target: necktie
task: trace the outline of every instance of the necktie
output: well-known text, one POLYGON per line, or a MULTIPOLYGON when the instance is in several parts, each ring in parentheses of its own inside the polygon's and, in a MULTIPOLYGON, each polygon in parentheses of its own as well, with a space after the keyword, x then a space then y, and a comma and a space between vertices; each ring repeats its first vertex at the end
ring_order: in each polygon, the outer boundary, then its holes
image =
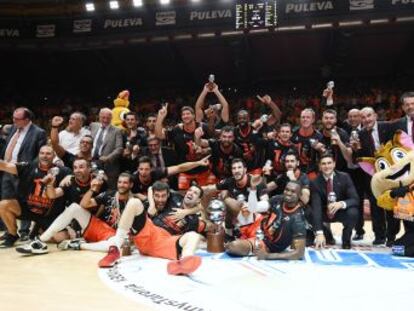
POLYGON ((4 160, 9 163, 12 159, 12 155, 15 147, 20 136, 22 130, 18 129, 17 130, 11 139, 5 152, 4 160))
POLYGON ((412 125, 411 128, 411 132, 413 143, 414 141, 414 118, 411 118, 412 125))
POLYGON ((99 135, 97 139, 96 144, 93 155, 93 158, 98 159, 100 155, 100 151, 103 141, 103 137, 105 129, 105 127, 101 127, 101 129, 99 135))
POLYGON ((328 178, 327 183, 327 194, 329 195, 330 192, 333 192, 333 183, 332 178, 328 178))
POLYGON ((372 155, 374 154, 376 149, 375 144, 375 142, 373 136, 373 129, 369 129, 371 130, 368 130, 369 136, 370 146, 371 144, 372 155))

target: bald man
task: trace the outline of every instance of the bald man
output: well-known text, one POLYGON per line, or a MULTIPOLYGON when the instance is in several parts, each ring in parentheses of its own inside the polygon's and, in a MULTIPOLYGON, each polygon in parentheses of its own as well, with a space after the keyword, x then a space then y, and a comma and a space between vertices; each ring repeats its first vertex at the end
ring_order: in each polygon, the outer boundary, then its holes
MULTIPOLYGON (((392 136, 392 125, 388 122, 378 121, 376 111, 371 107, 364 107, 361 111, 361 119, 363 127, 359 134, 359 148, 351 140, 351 144, 356 158, 361 157, 374 157, 375 150, 378 150, 381 144, 387 142, 392 136)), ((395 235, 399 232, 399 222, 394 220, 391 212, 386 215, 385 211, 377 206, 376 200, 372 193, 370 184, 371 182, 371 176, 365 173, 364 174, 364 180, 363 184, 364 190, 370 202, 371 214, 373 229, 375 236, 373 243, 373 245, 380 245, 385 244, 387 238, 387 245, 391 246, 395 239, 395 235)))
POLYGON ((119 159, 122 153, 123 149, 122 133, 120 129, 111 125, 112 115, 111 109, 107 108, 102 108, 99 113, 99 122, 95 122, 90 124, 91 134, 93 138, 93 145, 92 154, 93 160, 99 167, 105 171, 108 177, 108 187, 111 189, 116 189, 116 183, 120 170, 120 166, 119 159))

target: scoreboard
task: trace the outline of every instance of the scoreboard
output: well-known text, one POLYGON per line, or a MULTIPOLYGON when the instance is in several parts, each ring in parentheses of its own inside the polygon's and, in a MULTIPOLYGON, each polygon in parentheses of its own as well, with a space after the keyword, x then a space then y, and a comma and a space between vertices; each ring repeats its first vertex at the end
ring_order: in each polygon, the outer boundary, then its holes
POLYGON ((237 4, 235 10, 236 11, 235 18, 235 27, 237 30, 250 29, 257 29, 277 26, 277 0, 267 1, 256 1, 252 0, 237 4))

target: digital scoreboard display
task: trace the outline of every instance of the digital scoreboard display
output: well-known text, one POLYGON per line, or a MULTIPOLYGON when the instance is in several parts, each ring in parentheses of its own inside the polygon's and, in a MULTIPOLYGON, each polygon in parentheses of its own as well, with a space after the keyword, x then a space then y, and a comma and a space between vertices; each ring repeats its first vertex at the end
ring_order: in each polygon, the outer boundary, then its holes
POLYGON ((252 0, 252 1, 243 2, 243 3, 236 4, 236 23, 235 27, 239 30, 246 29, 257 29, 277 26, 277 0, 269 1, 256 1, 252 0))

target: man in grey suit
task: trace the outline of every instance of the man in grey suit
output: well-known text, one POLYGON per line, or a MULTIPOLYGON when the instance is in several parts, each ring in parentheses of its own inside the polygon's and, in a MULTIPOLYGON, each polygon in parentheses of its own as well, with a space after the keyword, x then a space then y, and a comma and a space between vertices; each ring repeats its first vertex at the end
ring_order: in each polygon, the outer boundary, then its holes
POLYGON ((93 145, 92 156, 94 161, 105 171, 108 178, 108 187, 111 189, 116 189, 116 184, 118 176, 120 172, 120 166, 119 159, 122 154, 123 148, 122 134, 121 129, 115 127, 111 125, 112 115, 112 111, 108 108, 102 108, 99 113, 99 122, 91 123, 90 127, 93 140, 93 145))

